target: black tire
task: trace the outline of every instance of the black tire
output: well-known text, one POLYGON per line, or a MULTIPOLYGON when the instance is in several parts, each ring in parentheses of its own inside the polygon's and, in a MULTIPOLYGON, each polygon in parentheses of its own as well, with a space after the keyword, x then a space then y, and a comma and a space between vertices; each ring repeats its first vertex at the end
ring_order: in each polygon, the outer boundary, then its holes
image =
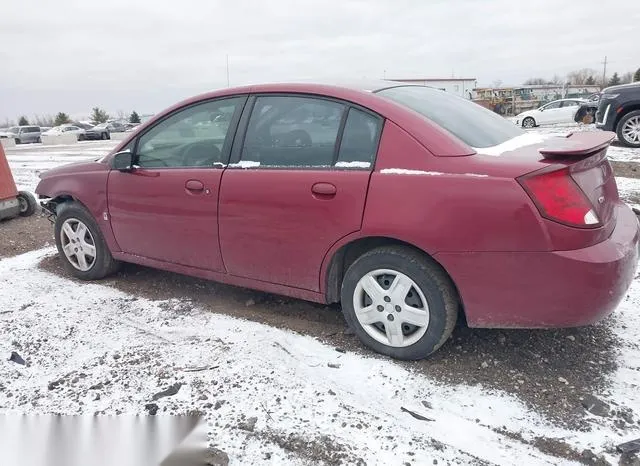
POLYGON ((450 336, 455 326, 460 305, 455 287, 447 274, 441 266, 427 256, 409 247, 397 246, 385 246, 368 251, 357 259, 347 270, 342 284, 341 295, 342 311, 349 326, 364 344, 375 351, 396 359, 413 360, 425 358, 441 347, 450 336), (357 318, 353 303, 357 285, 362 277, 376 269, 387 269, 399 272, 407 276, 419 287, 427 301, 429 316, 429 322, 425 333, 414 343, 408 346, 398 347, 382 343, 369 335, 357 318))
POLYGON ((38 137, 35 142, 37 143, 41 143, 42 141, 41 142, 41 137, 38 137))
POLYGON ((101 140, 107 140, 108 138, 108 134, 106 133, 101 133, 101 140))
POLYGON ((17 145, 21 144, 21 140, 17 138, 15 138, 15 144, 17 145))
POLYGON ((36 212, 38 205, 37 201, 34 195, 29 192, 24 191, 20 191, 17 196, 20 206, 20 210, 19 215, 23 217, 27 217, 32 215, 36 212))
POLYGON ((534 118, 532 117, 527 117, 523 119, 522 123, 522 127, 525 128, 532 128, 536 126, 536 123, 534 118), (525 122, 530 122, 530 124, 526 124, 525 122))
POLYGON ((621 118, 617 124, 616 128, 616 132, 619 143, 627 147, 640 148, 640 141, 636 142, 630 141, 625 138, 623 132, 624 127, 627 122, 632 119, 636 119, 640 120, 640 110, 636 110, 626 114, 621 118))
POLYGON ((79 134, 81 135, 78 135, 78 141, 83 141, 85 140, 85 136, 83 134, 79 134))
POLYGON ((89 211, 78 202, 68 202, 60 205, 54 227, 56 245, 61 259, 66 270, 75 277, 84 280, 96 280, 101 279, 116 272, 120 266, 120 262, 113 259, 102 234, 95 220, 89 211), (85 224, 93 239, 96 251, 96 257, 90 269, 86 271, 79 270, 73 265, 64 253, 62 249, 61 236, 61 230, 65 221, 71 219, 76 219, 85 224))

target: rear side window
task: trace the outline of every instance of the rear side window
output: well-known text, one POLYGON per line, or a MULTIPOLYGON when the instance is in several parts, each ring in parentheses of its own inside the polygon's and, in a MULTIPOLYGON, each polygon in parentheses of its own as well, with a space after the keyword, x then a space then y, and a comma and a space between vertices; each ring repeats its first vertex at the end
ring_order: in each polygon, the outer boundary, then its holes
POLYGON ((328 167, 332 165, 342 117, 346 107, 343 104, 320 98, 296 96, 262 96, 257 98, 249 121, 241 156, 243 162, 266 167, 328 167))
POLYGON ((379 138, 382 122, 380 118, 355 108, 350 108, 345 125, 337 160, 336 167, 343 167, 366 168, 370 167, 374 161, 377 150, 379 138))
POLYGON ((432 88, 421 86, 399 86, 378 91, 377 94, 411 109, 424 116, 448 131, 470 146, 476 148, 483 148, 500 144, 514 137, 524 134, 523 130, 499 115, 469 100, 432 88))

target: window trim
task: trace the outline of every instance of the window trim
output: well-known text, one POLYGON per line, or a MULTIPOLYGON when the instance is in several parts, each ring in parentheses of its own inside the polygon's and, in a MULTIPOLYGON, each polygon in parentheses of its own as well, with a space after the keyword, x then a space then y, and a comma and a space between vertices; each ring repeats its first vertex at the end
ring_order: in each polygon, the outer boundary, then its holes
POLYGON ((267 165, 254 167, 254 169, 267 170, 286 170, 313 171, 321 170, 344 171, 373 171, 376 163, 381 139, 385 124, 386 118, 378 113, 366 107, 350 101, 326 95, 307 92, 263 92, 251 94, 245 106, 237 128, 230 157, 226 168, 233 169, 247 169, 240 167, 231 167, 230 165, 239 163, 242 159, 242 153, 251 116, 255 107, 256 102, 259 97, 297 97, 323 100, 340 104, 345 108, 342 115, 338 132, 331 166, 271 166, 267 165), (380 125, 375 144, 376 150, 372 162, 368 168, 358 167, 336 167, 344 131, 349 112, 353 107, 377 119, 380 125))
POLYGON ((178 113, 197 106, 213 102, 239 98, 241 99, 237 106, 229 123, 228 134, 222 147, 220 167, 217 163, 211 166, 199 167, 139 167, 139 169, 150 170, 183 169, 223 169, 228 165, 230 155, 239 121, 246 105, 249 95, 243 93, 223 96, 192 102, 178 108, 164 116, 135 137, 127 146, 132 144, 131 148, 133 165, 138 165, 138 145, 141 138, 150 131, 157 126, 178 113))

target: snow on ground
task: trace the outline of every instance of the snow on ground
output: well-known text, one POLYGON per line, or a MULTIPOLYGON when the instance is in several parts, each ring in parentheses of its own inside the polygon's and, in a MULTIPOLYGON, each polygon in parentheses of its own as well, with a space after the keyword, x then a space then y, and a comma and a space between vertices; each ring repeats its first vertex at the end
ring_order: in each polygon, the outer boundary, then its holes
POLYGON ((38 174, 42 171, 69 163, 93 160, 105 155, 121 141, 89 141, 66 145, 52 145, 34 144, 22 145, 5 149, 6 155, 16 183, 19 189, 34 192, 39 180, 38 174))
MULTIPOLYGON (((346 464, 357 464, 360 458, 368 464, 434 464, 469 464, 478 459, 497 464, 573 464, 567 460, 547 455, 530 444, 538 436, 561 440, 578 451, 588 448, 598 454, 640 434, 640 426, 617 430, 612 419, 590 417, 591 431, 571 431, 552 425, 512 396, 478 386, 444 385, 422 374, 408 371, 386 358, 339 352, 312 338, 195 308, 188 300, 150 301, 125 294, 106 286, 63 278, 36 268, 41 259, 55 251, 49 248, 0 261, 0 357, 0 413, 53 413, 94 414, 143 413, 155 394, 176 383, 182 384, 177 394, 156 401, 160 414, 180 414, 199 408, 208 420, 211 443, 229 454, 232 464, 309 464, 304 451, 321 451, 319 462, 342 460, 346 464), (11 350, 17 351, 28 363, 25 367, 6 360, 11 350), (414 418, 402 408, 430 418, 426 421, 414 418)), ((620 341, 619 367, 612 378, 606 401, 640 412, 640 346, 637 339, 640 329, 640 279, 636 278, 612 325, 620 341)))

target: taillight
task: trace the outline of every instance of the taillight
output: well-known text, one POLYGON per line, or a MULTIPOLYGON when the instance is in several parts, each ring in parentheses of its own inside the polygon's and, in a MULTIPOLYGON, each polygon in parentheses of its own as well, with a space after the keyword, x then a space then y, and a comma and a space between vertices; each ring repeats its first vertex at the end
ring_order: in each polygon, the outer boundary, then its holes
POLYGON ((601 222, 593 208, 592 204, 571 176, 569 170, 565 168, 559 170, 536 172, 517 179, 535 203, 542 216, 551 220, 571 226, 585 228, 594 228, 600 226, 601 222))

